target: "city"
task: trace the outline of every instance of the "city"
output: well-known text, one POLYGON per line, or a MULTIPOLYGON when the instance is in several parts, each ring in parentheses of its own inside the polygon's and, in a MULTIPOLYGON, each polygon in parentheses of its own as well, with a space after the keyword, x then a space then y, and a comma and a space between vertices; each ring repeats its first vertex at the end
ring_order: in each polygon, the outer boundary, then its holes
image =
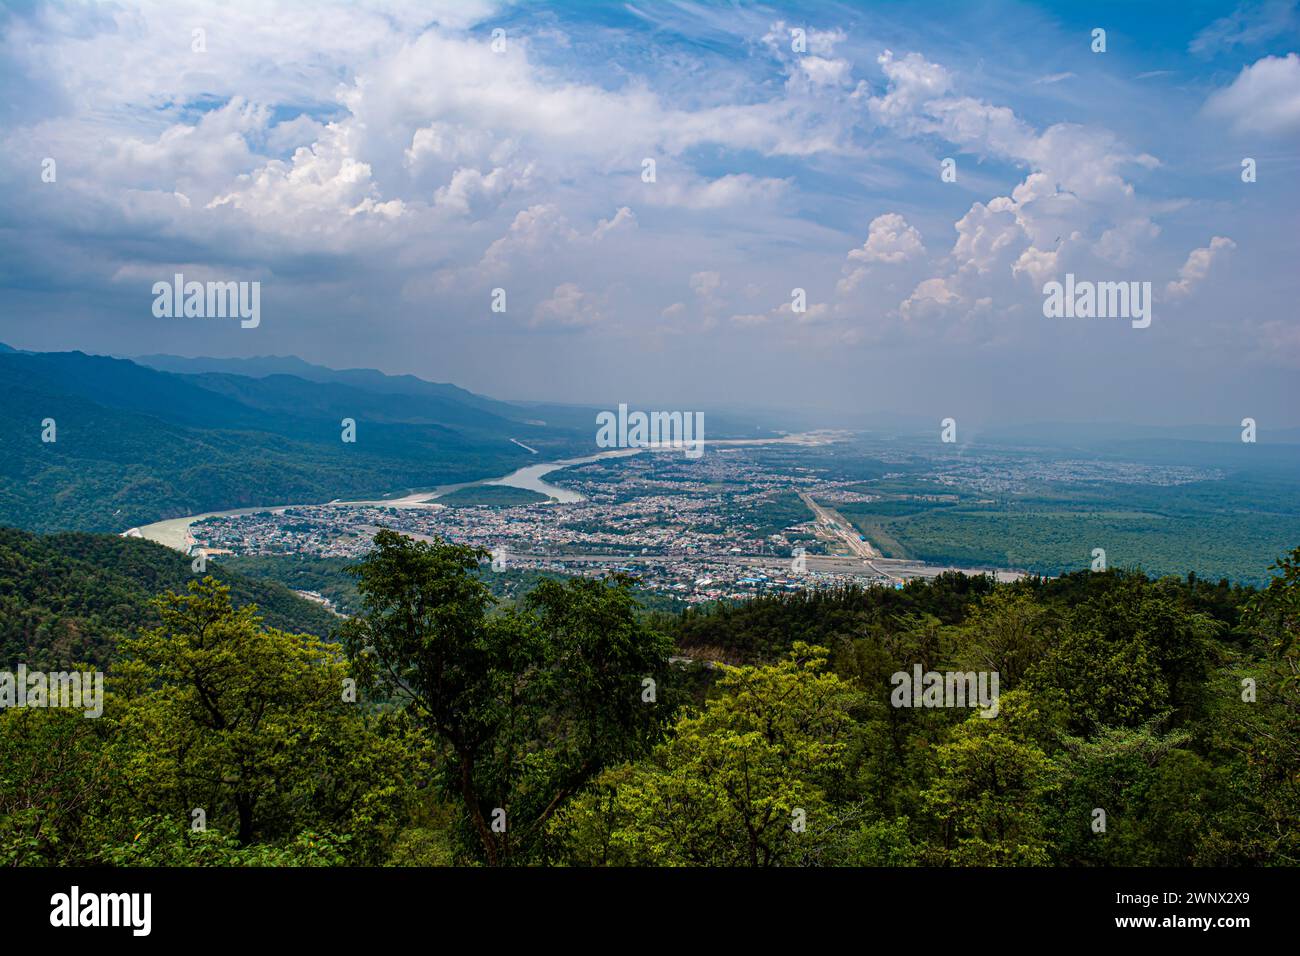
MULTIPOLYGON (((533 480, 530 484, 559 491, 564 498, 506 507, 484 505, 446 506, 434 495, 406 494, 399 505, 370 502, 294 506, 203 518, 189 525, 185 546, 190 553, 219 560, 226 555, 300 555, 324 558, 359 558, 368 552, 375 532, 386 527, 419 540, 439 539, 478 547, 499 556, 494 566, 596 577, 614 571, 634 575, 646 590, 672 596, 688 604, 748 597, 762 591, 830 588, 850 583, 900 587, 908 578, 933 576, 947 570, 994 574, 1000 580, 1014 580, 1022 573, 1014 569, 961 568, 883 557, 833 506, 878 500, 880 496, 853 489, 861 483, 847 478, 825 479, 818 469, 771 460, 762 447, 714 444, 697 460, 666 449, 619 455, 549 473, 555 486, 533 480)), ((956 500, 952 495, 894 495, 893 499, 956 500)), ((820 435, 816 447, 832 440, 820 435)), ((174 531, 174 521, 159 524, 174 531)))

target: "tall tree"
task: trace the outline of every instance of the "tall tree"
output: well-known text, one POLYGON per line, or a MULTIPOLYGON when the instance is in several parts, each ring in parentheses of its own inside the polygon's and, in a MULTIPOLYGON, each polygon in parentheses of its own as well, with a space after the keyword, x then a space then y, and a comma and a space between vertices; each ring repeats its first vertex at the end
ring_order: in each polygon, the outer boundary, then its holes
POLYGON ((536 860, 544 851, 543 828, 565 802, 608 766, 647 751, 665 722, 657 691, 665 675, 671 642, 642 621, 627 580, 543 582, 517 610, 495 610, 492 595, 475 573, 486 551, 440 541, 419 542, 387 530, 377 533, 374 548, 354 569, 364 610, 342 628, 344 645, 359 674, 376 693, 404 702, 447 749, 442 768, 447 789, 459 798, 479 856, 491 865, 536 860))
POLYGON ((708 701, 703 710, 682 717, 649 764, 612 772, 555 824, 577 861, 646 865, 776 866, 817 858, 841 819, 824 795, 827 781, 840 769, 849 723, 848 711, 859 695, 835 674, 826 672, 827 650, 797 642, 788 658, 770 666, 729 668, 717 685, 721 695, 708 701))
POLYGON ((323 826, 342 833, 356 828, 366 844, 355 863, 374 859, 384 831, 392 832, 401 803, 401 739, 375 732, 375 720, 362 714, 348 685, 348 668, 337 649, 309 636, 292 635, 260 626, 254 607, 233 608, 229 588, 209 577, 190 584, 187 595, 165 594, 156 603, 162 626, 124 639, 113 675, 121 732, 115 742, 115 758, 123 779, 122 816, 162 814, 189 826, 193 810, 201 811, 205 826, 232 832, 240 845, 288 839, 307 828, 323 826))

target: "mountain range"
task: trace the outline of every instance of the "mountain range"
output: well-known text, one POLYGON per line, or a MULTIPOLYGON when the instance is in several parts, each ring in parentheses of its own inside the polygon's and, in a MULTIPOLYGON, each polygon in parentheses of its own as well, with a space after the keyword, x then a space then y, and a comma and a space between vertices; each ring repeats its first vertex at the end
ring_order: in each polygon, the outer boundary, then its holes
POLYGON ((594 412, 572 408, 559 424, 547 420, 538 409, 496 401, 453 386, 366 370, 333 371, 292 359, 208 360, 154 356, 140 362, 78 352, 40 353, 2 347, 0 357, 0 523, 35 530, 117 531, 169 517, 267 503, 325 501, 340 497, 366 497, 500 475, 537 459, 558 458, 592 451, 594 412), (355 442, 344 442, 343 419, 355 421, 355 442))

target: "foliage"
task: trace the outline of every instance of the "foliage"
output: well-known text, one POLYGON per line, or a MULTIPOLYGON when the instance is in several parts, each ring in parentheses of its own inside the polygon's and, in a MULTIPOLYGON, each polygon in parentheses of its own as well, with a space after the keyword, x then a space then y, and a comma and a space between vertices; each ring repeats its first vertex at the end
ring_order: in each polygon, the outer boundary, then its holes
MULTIPOLYGON (((80 710, 16 708, 0 710, 0 865, 247 866, 522 864, 737 866, 1200 866, 1300 864, 1300 548, 1282 558, 1264 589, 1113 571, 1002 583, 950 573, 900 590, 873 588, 770 597, 681 614, 645 613, 629 580, 530 578, 504 603, 485 584, 481 550, 380 532, 374 550, 354 569, 358 612, 342 626, 342 647, 267 623, 235 594, 240 578, 192 580, 146 607, 139 602, 154 552, 124 543, 87 542, 85 553, 129 564, 116 573, 60 553, 47 539, 8 535, 6 598, 19 610, 32 600, 50 622, 114 620, 120 628, 102 718, 86 719, 80 710), (996 716, 965 706, 898 706, 892 691, 918 667, 924 672, 998 672, 1000 685, 996 716)), ((92 644, 52 643, 62 658, 92 644)))
POLYGON ((648 628, 638 614, 627 582, 574 579, 563 584, 544 580, 530 593, 522 608, 492 615, 492 594, 474 572, 487 553, 460 545, 420 542, 381 530, 371 551, 355 570, 365 612, 342 627, 343 645, 366 685, 384 698, 404 700, 446 752, 439 764, 446 791, 461 802, 466 848, 490 864, 532 860, 540 854, 544 825, 559 808, 607 765, 648 748, 662 727, 661 709, 644 701, 643 681, 662 681, 670 646, 664 636, 648 628))
POLYGON ((583 838, 572 851, 579 861, 630 865, 725 865, 770 866, 814 858, 836 822, 823 793, 824 782, 839 769, 854 691, 834 674, 826 673, 826 650, 797 642, 789 658, 768 667, 728 668, 718 685, 719 696, 709 701, 701 712, 683 715, 670 737, 644 766, 607 776, 594 791, 553 824, 551 834, 563 846, 569 829, 583 838), (587 856, 592 835, 601 854, 598 861, 587 856))
MULTIPOLYGON (((116 635, 135 627, 156 625, 159 620, 151 598, 165 590, 181 590, 196 577, 189 558, 163 546, 142 539, 78 533, 41 535, 0 527, 0 663, 27 662, 30 667, 55 668, 79 661, 105 666, 114 657, 116 635)), ((268 623, 278 628, 326 637, 338 621, 334 616, 275 582, 255 580, 224 568, 210 567, 211 575, 228 586, 236 606, 255 604, 268 623)))

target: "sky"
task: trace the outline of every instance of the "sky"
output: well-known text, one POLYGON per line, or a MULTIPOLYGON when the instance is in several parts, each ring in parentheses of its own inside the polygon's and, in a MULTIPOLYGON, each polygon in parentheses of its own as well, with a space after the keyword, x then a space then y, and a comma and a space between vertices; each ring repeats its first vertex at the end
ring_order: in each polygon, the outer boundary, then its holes
POLYGON ((1300 2, 1065 3, 513 3, 478 0, 382 2, 160 2, 4 4, 0 31, 0 341, 19 348, 130 355, 293 356, 335 367, 369 367, 453 383, 500 398, 689 410, 724 406, 807 410, 837 424, 948 417, 986 425, 1063 421, 1157 424, 1300 425, 1300 256, 1300 2), (1047 318, 1044 287, 1071 274, 1079 281, 1151 283, 1149 326, 1122 317, 1047 318), (154 282, 259 282, 260 322, 154 315, 154 282))

